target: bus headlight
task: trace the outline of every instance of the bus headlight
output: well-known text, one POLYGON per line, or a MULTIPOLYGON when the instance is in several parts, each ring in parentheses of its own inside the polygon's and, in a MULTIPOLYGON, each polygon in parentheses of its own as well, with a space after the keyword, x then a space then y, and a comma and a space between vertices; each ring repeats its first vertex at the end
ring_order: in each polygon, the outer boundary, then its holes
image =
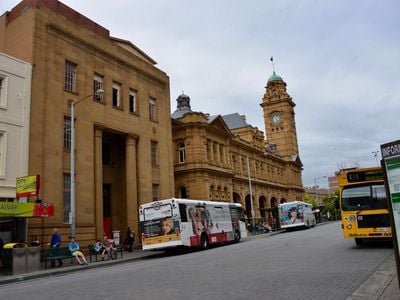
POLYGON ((354 215, 350 215, 348 219, 350 220, 348 221, 355 222, 356 221, 356 217, 354 215))
POLYGON ((347 224, 346 227, 347 229, 351 229, 352 227, 352 225, 351 224, 347 224))

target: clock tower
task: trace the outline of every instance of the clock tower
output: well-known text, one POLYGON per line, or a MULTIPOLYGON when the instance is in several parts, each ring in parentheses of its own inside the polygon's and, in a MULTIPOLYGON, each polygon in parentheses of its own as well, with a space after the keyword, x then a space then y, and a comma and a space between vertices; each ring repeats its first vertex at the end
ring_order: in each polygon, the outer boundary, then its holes
POLYGON ((277 152, 287 159, 292 160, 298 157, 299 154, 295 121, 295 114, 294 110, 295 104, 289 95, 286 90, 286 84, 281 77, 274 73, 268 80, 265 93, 261 104, 260 104, 263 109, 265 127, 267 139, 270 144, 275 144, 277 152))

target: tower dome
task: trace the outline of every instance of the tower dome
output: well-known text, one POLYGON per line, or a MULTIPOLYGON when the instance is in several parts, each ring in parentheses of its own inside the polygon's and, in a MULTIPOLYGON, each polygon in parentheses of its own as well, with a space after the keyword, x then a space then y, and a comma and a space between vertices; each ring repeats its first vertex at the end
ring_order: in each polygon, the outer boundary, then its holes
POLYGON ((190 97, 186 95, 182 92, 182 94, 176 99, 177 103, 177 107, 176 111, 172 114, 172 118, 177 119, 181 118, 184 114, 192 112, 190 104, 190 97))
POLYGON ((274 70, 273 72, 273 75, 269 77, 268 82, 268 83, 276 81, 283 81, 282 77, 276 74, 274 70))

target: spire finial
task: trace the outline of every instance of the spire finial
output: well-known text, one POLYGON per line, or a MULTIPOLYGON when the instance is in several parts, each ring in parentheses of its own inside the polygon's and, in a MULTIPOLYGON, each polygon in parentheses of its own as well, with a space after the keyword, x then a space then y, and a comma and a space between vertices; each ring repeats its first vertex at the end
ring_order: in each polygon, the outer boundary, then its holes
POLYGON ((271 56, 270 60, 272 64, 273 70, 273 75, 275 75, 275 70, 273 56, 271 56))

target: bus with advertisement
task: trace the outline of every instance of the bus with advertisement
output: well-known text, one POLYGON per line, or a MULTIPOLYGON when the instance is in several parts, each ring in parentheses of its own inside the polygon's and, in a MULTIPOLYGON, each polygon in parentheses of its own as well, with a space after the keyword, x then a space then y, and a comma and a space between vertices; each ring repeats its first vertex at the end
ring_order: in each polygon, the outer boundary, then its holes
POLYGON ((341 210, 343 234, 345 238, 354 238, 357 245, 362 245, 366 240, 381 239, 391 239, 392 235, 390 220, 384 183, 384 176, 381 167, 365 168, 342 170, 338 175, 338 179, 340 191, 340 206, 341 210))
POLYGON ((313 208, 312 204, 300 201, 293 201, 282 203, 278 205, 279 217, 281 228, 288 230, 299 227, 306 227, 308 228, 316 226, 316 219, 313 213, 313 208))
POLYGON ((199 247, 206 250, 210 244, 216 244, 228 242, 238 242, 247 236, 246 226, 244 220, 244 212, 242 206, 237 203, 231 203, 197 200, 179 199, 173 198, 142 204, 139 208, 139 217, 141 234, 142 250, 155 250, 181 246, 194 247, 199 247))

